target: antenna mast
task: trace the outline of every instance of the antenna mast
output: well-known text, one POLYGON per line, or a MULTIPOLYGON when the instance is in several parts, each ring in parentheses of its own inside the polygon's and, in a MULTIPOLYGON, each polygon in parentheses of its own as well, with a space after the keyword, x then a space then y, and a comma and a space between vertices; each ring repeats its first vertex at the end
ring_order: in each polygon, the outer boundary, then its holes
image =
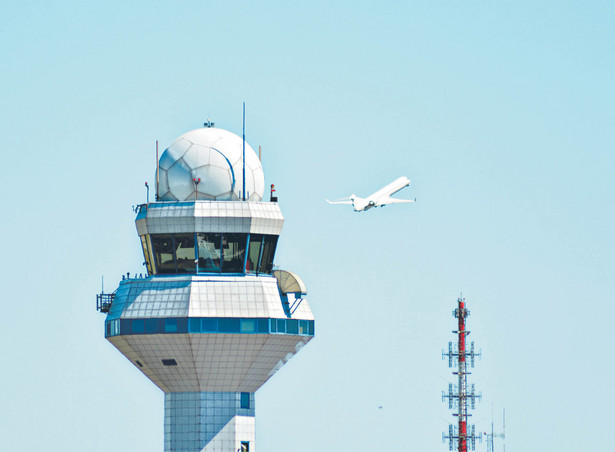
POLYGON ((160 168, 159 159, 159 143, 157 139, 156 141, 156 187, 155 200, 158 201, 159 185, 159 166, 160 168))
MULTIPOLYGON (((495 452, 494 443, 494 438, 501 438, 504 442, 505 438, 505 409, 503 409, 503 413, 502 417, 503 421, 503 428, 501 433, 495 433, 493 423, 493 407, 492 410, 491 433, 486 433, 487 447, 488 452, 495 452)), ((503 442, 503 451, 505 451, 505 445, 503 442)))
POLYGON ((475 434, 475 425, 468 426, 468 417, 472 415, 468 413, 468 401, 470 409, 474 409, 476 400, 481 399, 481 395, 475 393, 474 383, 468 389, 467 376, 471 374, 467 370, 467 364, 468 358, 473 369, 475 356, 480 357, 480 352, 474 353, 474 342, 471 343, 470 351, 466 351, 466 337, 470 332, 465 329, 466 318, 471 313, 465 306, 465 299, 460 295, 457 301, 459 306, 453 311, 453 316, 458 319, 458 330, 452 332, 458 335, 458 342, 457 351, 453 351, 453 345, 450 341, 448 353, 442 352, 443 359, 448 356, 449 365, 451 369, 455 360, 459 369, 452 373, 458 377, 458 385, 449 384, 448 393, 442 392, 442 400, 448 399, 449 409, 457 408, 457 412, 452 415, 458 417, 458 426, 449 425, 448 435, 442 434, 442 442, 449 441, 449 450, 453 451, 456 447, 459 452, 468 452, 468 442, 472 450, 475 450, 476 439, 481 440, 483 436, 475 434))
POLYGON ((242 167, 242 179, 243 183, 242 192, 242 200, 244 201, 246 200, 245 193, 245 102, 243 102, 243 146, 242 167))

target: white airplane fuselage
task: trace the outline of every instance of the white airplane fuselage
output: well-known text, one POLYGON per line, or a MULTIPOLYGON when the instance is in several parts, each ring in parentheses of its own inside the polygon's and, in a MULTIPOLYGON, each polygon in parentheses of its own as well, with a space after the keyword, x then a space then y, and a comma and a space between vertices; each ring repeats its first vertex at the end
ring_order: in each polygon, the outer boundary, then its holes
POLYGON ((362 210, 367 210, 370 208, 375 207, 382 204, 386 204, 385 200, 391 199, 389 196, 399 191, 409 185, 411 181, 407 178, 402 176, 374 193, 367 198, 367 204, 362 210))
POLYGON ((391 200, 391 195, 410 185, 410 179, 402 176, 396 179, 388 185, 386 185, 376 192, 373 193, 366 198, 361 198, 355 195, 352 202, 355 212, 360 212, 371 209, 373 207, 378 207, 387 204, 387 201, 391 200))
POLYGON ((359 212, 368 210, 374 207, 381 207, 388 204, 414 202, 411 200, 402 200, 390 197, 392 195, 409 185, 411 181, 405 177, 400 177, 394 181, 365 198, 362 198, 353 194, 349 197, 349 201, 332 202, 328 201, 330 204, 345 203, 352 204, 355 212, 359 212))

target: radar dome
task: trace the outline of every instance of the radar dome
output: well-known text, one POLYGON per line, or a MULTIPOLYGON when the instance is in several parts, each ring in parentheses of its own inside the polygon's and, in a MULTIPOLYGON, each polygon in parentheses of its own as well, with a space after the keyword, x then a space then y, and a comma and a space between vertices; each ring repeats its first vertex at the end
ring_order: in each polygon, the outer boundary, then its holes
MULTIPOLYGON (((243 187, 242 168, 243 138, 225 130, 211 127, 193 130, 180 136, 164 151, 159 161, 159 176, 158 199, 163 201, 210 200, 241 200, 243 187)), ((246 142, 245 147, 245 180, 246 200, 259 201, 264 197, 264 175, 260 161, 254 150, 246 142)))

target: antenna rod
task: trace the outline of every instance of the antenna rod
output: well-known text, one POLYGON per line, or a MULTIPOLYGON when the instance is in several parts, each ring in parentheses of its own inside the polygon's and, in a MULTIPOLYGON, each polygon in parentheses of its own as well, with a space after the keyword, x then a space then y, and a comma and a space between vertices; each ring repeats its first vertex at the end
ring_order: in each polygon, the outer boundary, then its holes
POLYGON ((244 202, 246 200, 245 193, 245 102, 243 102, 243 154, 242 161, 243 165, 242 172, 242 179, 243 183, 242 192, 242 198, 244 202))
POLYGON ((156 202, 158 200, 159 186, 159 155, 158 140, 156 140, 156 189, 155 198, 156 202))

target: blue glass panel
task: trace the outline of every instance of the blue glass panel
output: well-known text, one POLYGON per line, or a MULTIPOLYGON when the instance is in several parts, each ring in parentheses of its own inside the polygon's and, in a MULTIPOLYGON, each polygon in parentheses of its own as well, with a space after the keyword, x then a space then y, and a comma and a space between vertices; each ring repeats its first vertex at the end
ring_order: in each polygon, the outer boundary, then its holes
POLYGON ((280 333, 286 333, 286 319, 277 319, 277 332, 280 333))
POLYGON ((257 332, 260 333, 268 333, 269 331, 269 319, 257 319, 257 332))
POLYGON ((186 318, 178 318, 177 321, 177 332, 182 333, 186 333, 187 331, 187 327, 188 319, 186 318))
POLYGON ((111 323, 109 322, 108 321, 105 325, 106 331, 105 336, 110 336, 111 334, 111 323))
POLYGON ((240 398, 240 407, 243 409, 249 409, 250 407, 250 393, 246 392, 242 392, 240 398))
POLYGON ((201 331, 201 319, 199 318, 189 318, 188 321, 188 331, 191 333, 200 333, 201 331))
POLYGON ((240 332, 243 333, 252 333, 256 332, 256 320, 254 319, 241 319, 240 324, 240 332))
POLYGON ((201 331, 204 332, 210 332, 214 333, 218 331, 217 323, 217 319, 215 318, 203 318, 202 321, 202 327, 201 331))
POLYGON ((144 320, 142 319, 134 319, 133 321, 132 319, 131 332, 134 333, 144 333, 145 331, 144 320))
POLYGON ((218 318, 218 332, 225 333, 236 333, 240 332, 240 319, 236 318, 218 318))
POLYGON ((159 319, 145 319, 145 333, 154 333, 159 332, 156 330, 159 330, 158 323, 159 325, 159 319))
POLYGON ((298 334, 298 320, 291 319, 287 319, 286 323, 287 329, 287 333, 290 334, 298 334))
POLYGON ((299 334, 307 334, 308 332, 308 327, 307 325, 308 321, 306 320, 300 320, 299 323, 299 334))
POLYGON ((247 318, 174 318, 123 319, 105 322, 105 333, 106 337, 120 334, 156 334, 167 333, 171 334, 182 333, 222 333, 265 334, 269 333, 310 335, 314 336, 314 320, 247 318))
POLYGON ((166 318, 165 321, 164 331, 168 333, 177 332, 178 330, 178 326, 177 319, 175 318, 166 318))

